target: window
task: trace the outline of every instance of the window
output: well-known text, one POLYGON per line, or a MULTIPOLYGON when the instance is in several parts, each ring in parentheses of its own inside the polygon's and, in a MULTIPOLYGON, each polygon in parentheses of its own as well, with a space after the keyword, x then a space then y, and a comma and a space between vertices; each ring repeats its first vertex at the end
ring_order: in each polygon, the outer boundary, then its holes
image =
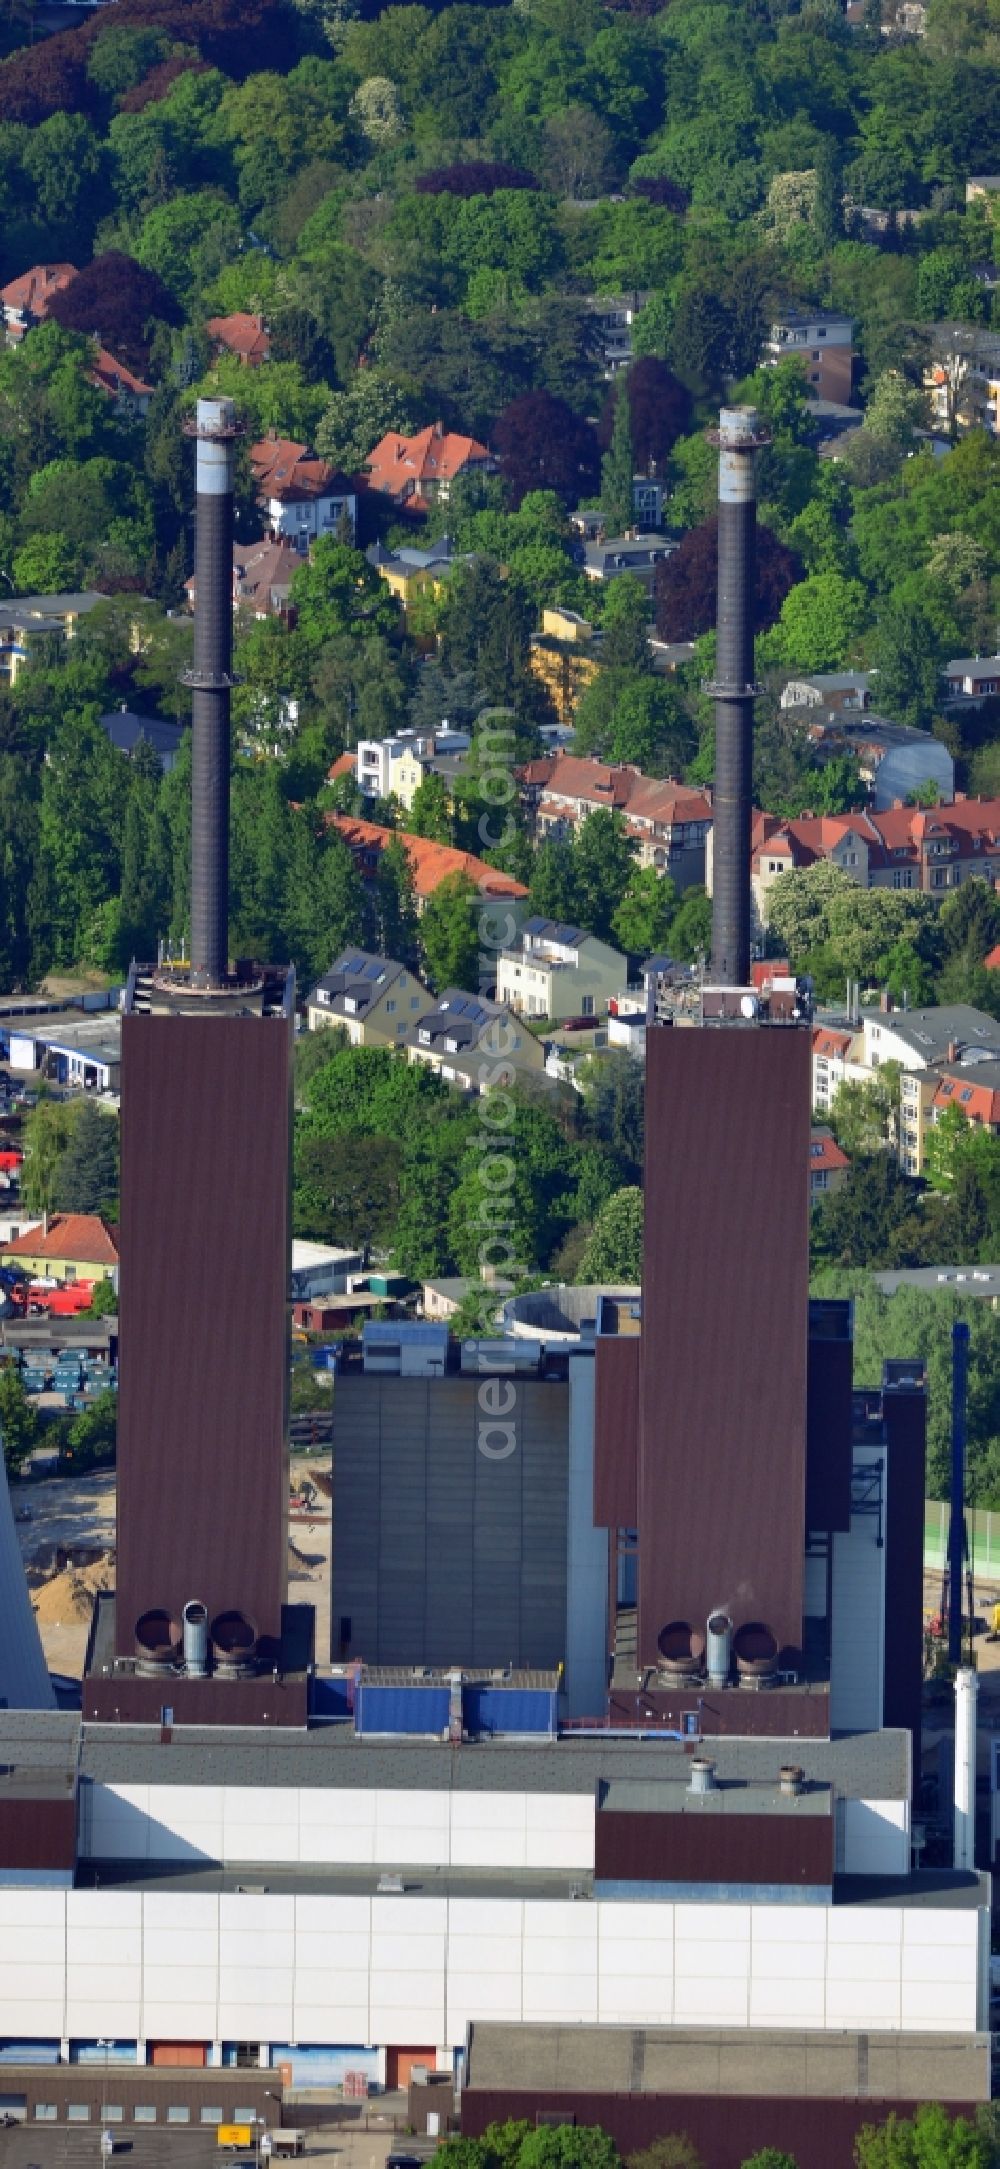
POLYGON ((253 2105, 238 2107, 234 2110, 233 2121, 238 2124, 248 2123, 252 2125, 256 2122, 256 2111, 253 2105))
POLYGON ((386 1005, 386 1009, 387 1013, 394 1013, 396 1006, 395 1000, 387 1000, 386 1005))
POLYGON ((67 2107, 67 2121, 79 2123, 90 2121, 90 2106, 85 2103, 70 2103, 67 2107))
POLYGON ((594 1013, 594 997, 591 995, 583 995, 581 1002, 581 1014, 587 1016, 592 1016, 594 1013))
POLYGON ((166 2118, 168 2124, 188 2124, 190 2120, 190 2109, 183 2105, 171 2105, 167 2107, 166 2118))
POLYGON ((200 2120, 202 2124, 213 2125, 220 2125, 223 2120, 223 2112, 221 2107, 202 2106, 200 2110, 200 2120))
POLYGON ((58 2110, 56 2104, 38 2102, 35 2106, 34 2115, 36 2121, 56 2121, 58 2117, 58 2110))
POLYGON ((124 2119, 124 2112, 121 2105, 113 2104, 103 2104, 101 2111, 101 2119, 103 2123, 122 2123, 124 2119))
POLYGON ((65 1280, 66 1284, 76 1283, 76 1266, 67 1264, 65 1270, 65 1280))
POLYGON ((133 2120, 137 2123, 143 2123, 147 2124, 156 2123, 157 2113, 155 2105, 140 2105, 135 2106, 133 2110, 133 2120))

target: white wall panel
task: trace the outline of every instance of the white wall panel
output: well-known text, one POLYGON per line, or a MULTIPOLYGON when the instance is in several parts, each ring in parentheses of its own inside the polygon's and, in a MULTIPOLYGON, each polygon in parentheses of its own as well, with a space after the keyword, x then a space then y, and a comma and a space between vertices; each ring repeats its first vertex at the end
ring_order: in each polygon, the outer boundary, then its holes
POLYGON ((907 1803, 898 1801, 843 1800, 838 1808, 842 1817, 843 1871, 851 1874, 906 1875, 910 1866, 909 1814, 907 1803))

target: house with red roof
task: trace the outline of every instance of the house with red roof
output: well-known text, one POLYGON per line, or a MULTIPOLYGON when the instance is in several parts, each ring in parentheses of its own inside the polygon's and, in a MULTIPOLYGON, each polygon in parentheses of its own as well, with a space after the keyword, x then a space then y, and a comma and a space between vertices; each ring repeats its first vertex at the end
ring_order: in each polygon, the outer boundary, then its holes
POLYGON ((831 1130, 825 1126, 813 1126, 810 1137, 810 1202, 814 1203, 824 1194, 839 1187, 850 1169, 850 1161, 836 1141, 831 1130))
POLYGON ((75 266, 69 263, 35 265, 0 288, 0 302, 3 308, 7 344, 18 344, 31 327, 45 318, 51 298, 71 284, 78 274, 75 266))
POLYGON ((263 316, 246 312, 237 312, 231 315, 211 318, 205 323, 205 330, 217 353, 221 351, 233 354, 244 366, 258 367, 270 359, 270 335, 263 316))
POLYGON ((348 523, 352 535, 357 525, 357 491, 351 481, 301 443, 279 437, 274 431, 250 447, 249 457, 260 506, 267 521, 272 540, 288 542, 301 555, 307 555, 311 542, 324 534, 334 535, 348 523))
POLYGON ((364 877, 373 877, 383 850, 392 842, 400 843, 406 852, 412 874, 416 904, 419 912, 443 881, 458 873, 472 881, 485 897, 523 900, 529 893, 524 885, 470 853, 401 830, 397 830, 361 819, 334 813, 325 815, 326 824, 334 826, 348 844, 364 877))
POLYGON ((862 887, 884 886, 921 891, 940 899, 975 875, 995 885, 1000 879, 1000 799, 958 798, 953 803, 928 810, 899 804, 882 811, 866 810, 838 816, 806 816, 788 821, 759 812, 754 815, 751 844, 751 879, 759 924, 767 925, 769 892, 782 873, 824 860, 838 866, 862 887))
POLYGON ((116 1280, 119 1261, 117 1233, 101 1215, 79 1214, 55 1214, 0 1246, 0 1256, 36 1279, 53 1279, 62 1283, 79 1281, 116 1280))
POLYGON ((459 475, 471 471, 487 474, 497 472, 497 464, 486 446, 471 437, 447 431, 440 421, 408 437, 390 430, 373 449, 365 463, 370 487, 391 498, 397 504, 420 510, 436 499, 447 499, 450 487, 459 475))
POLYGON ((125 416, 146 416, 155 387, 146 382, 98 342, 88 377, 90 383, 103 392, 112 400, 118 412, 125 416))
POLYGON ((638 768, 625 764, 608 765, 567 753, 558 753, 530 761, 521 772, 522 792, 537 840, 565 838, 591 812, 602 807, 621 813, 627 833, 635 842, 637 864, 671 876, 679 890, 706 881, 706 844, 712 825, 711 793, 673 781, 648 778, 638 768))

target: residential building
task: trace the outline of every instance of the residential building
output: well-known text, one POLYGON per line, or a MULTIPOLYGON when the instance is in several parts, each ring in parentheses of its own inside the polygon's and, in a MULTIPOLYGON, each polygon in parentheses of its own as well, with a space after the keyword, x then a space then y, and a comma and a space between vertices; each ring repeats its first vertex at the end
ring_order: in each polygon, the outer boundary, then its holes
POLYGON ((69 263, 35 265, 0 288, 7 344, 18 344, 30 327, 46 318, 50 299, 70 285, 77 275, 77 268, 69 263))
POLYGON ((542 1044, 503 1002, 451 987, 411 1023, 405 1036, 409 1062, 428 1065, 446 1080, 467 1090, 470 1077, 478 1078, 481 1095, 499 1086, 508 1087, 529 1072, 541 1077, 545 1067, 545 1051, 542 1044))
POLYGON ((611 766, 565 752, 533 759, 521 772, 522 793, 537 839, 566 837, 591 811, 604 807, 620 813, 636 847, 637 863, 670 876, 680 890, 706 881, 706 844, 712 828, 711 795, 668 779, 650 779, 629 764, 611 766))
POLYGON ((376 444, 365 463, 370 487, 391 498, 397 504, 419 509, 438 499, 447 499, 451 485, 459 475, 471 472, 486 474, 497 472, 497 464, 486 446, 471 437, 448 431, 440 421, 408 437, 391 430, 376 444))
POLYGON ((116 1232, 100 1215, 80 1214, 50 1215, 46 1224, 34 1227, 2 1246, 2 1257, 36 1279, 49 1279, 62 1283, 107 1280, 117 1285, 119 1257, 116 1232))
POLYGON ((417 790, 424 779, 444 758, 467 753, 471 742, 469 733, 442 725, 432 733, 404 731, 382 740, 361 740, 357 746, 356 771, 359 789, 370 799, 387 799, 393 795, 409 812, 417 790))
POLYGON ((813 1125, 810 1136, 809 1179, 810 1183, 810 1202, 815 1203, 822 1195, 839 1187, 849 1170, 850 1162, 827 1127, 813 1125))
POLYGON ((872 673, 859 671, 849 671, 841 673, 817 673, 788 680, 779 696, 781 709, 826 709, 838 714, 853 714, 866 712, 870 704, 872 673))
POLYGON ((155 388, 98 342, 88 376, 89 382, 112 399, 116 412, 123 418, 146 417, 155 388))
POLYGON ((1000 694, 1000 653, 985 657, 978 656, 954 658, 945 664, 943 674, 948 692, 953 700, 963 699, 971 703, 981 703, 1000 694))
POLYGON ((336 1025, 345 1030, 352 1045, 402 1046, 414 1020, 431 997, 416 975, 399 962, 348 946, 316 984, 306 998, 307 1029, 313 1031, 336 1025))
POLYGON ((635 475, 633 479, 633 509, 636 526, 642 531, 658 530, 662 527, 663 509, 667 494, 666 484, 655 476, 635 475))
POLYGON ((866 1063, 863 1034, 859 1025, 816 1024, 812 1031, 812 1101, 814 1112, 821 1116, 829 1113, 841 1085, 845 1082, 867 1081, 871 1073, 866 1063))
POLYGON ((28 657, 33 642, 56 638, 69 640, 73 638, 79 621, 109 598, 97 591, 83 591, 78 593, 27 596, 0 603, 0 678, 13 686, 28 657))
MULTIPOLYGON (((244 609, 259 619, 275 616, 288 616, 291 580, 302 561, 302 553, 285 541, 266 538, 247 544, 233 543, 233 610, 244 609)), ((196 606, 197 577, 193 572, 184 584, 188 605, 193 612, 196 606)))
POLYGON ((374 879, 382 852, 395 842, 405 850, 411 872, 416 908, 419 914, 441 883, 457 875, 470 882, 477 892, 476 909, 484 948, 509 936, 523 914, 518 909, 529 893, 524 885, 471 854, 418 836, 355 817, 331 813, 323 817, 345 840, 364 879, 374 879))
POLYGON ((205 331, 217 350, 233 354, 245 366, 258 367, 270 359, 270 337, 268 328, 263 315, 246 312, 237 312, 228 316, 214 317, 206 322, 205 331))
POLYGON ((548 689, 562 725, 572 726, 580 694, 600 670, 600 641, 595 642, 594 629, 590 621, 569 608, 551 606, 543 609, 541 631, 531 635, 529 661, 532 672, 548 689))
POLYGON ((954 801, 954 758, 939 737, 915 727, 887 721, 876 715, 852 716, 851 711, 809 710, 805 727, 821 762, 846 752, 856 759, 861 780, 871 794, 871 805, 876 812, 904 806, 908 801, 922 802, 928 793, 939 805, 954 801))
POLYGON ((289 542, 301 555, 307 555, 310 543, 321 536, 337 534, 346 525, 354 533, 357 521, 357 494, 355 486, 328 463, 312 454, 305 445, 270 434, 250 447, 250 462, 260 505, 268 523, 272 540, 289 542))
POLYGON ((630 294, 617 296, 587 296, 587 306, 593 317, 595 338, 603 360, 603 375, 609 380, 628 367, 634 356, 633 333, 635 322, 649 296, 647 292, 636 291, 630 294))
POLYGON ((884 810, 870 810, 839 816, 809 816, 788 820, 756 812, 752 829, 751 868, 755 909, 760 926, 767 926, 769 890, 782 873, 824 859, 846 871, 861 887, 885 886, 917 890, 940 897, 974 876, 993 882, 1000 878, 1000 800, 958 799, 952 804, 929 810, 895 804, 884 810))
POLYGON ((763 356, 764 363, 773 365, 792 356, 801 359, 810 391, 819 398, 850 405, 854 357, 852 320, 836 313, 808 312, 792 309, 772 321, 763 356))
POLYGON ((159 718, 143 716, 132 711, 123 704, 120 708, 101 715, 99 721, 110 742, 129 757, 133 756, 140 744, 148 745, 157 755, 164 774, 173 768, 184 740, 185 727, 159 718))
POLYGON ((971 203, 978 199, 989 203, 991 199, 1000 197, 1000 175, 977 175, 968 177, 966 184, 966 203, 971 203))
POLYGON ((947 436, 954 428, 960 432, 982 427, 994 435, 1000 434, 1000 333, 961 322, 953 324, 938 324, 932 327, 933 352, 924 369, 923 380, 934 425, 947 436))
POLYGON ((444 536, 437 542, 422 548, 403 546, 389 552, 381 543, 372 544, 365 555, 407 612, 422 594, 440 596, 456 564, 469 562, 468 556, 456 557, 449 537, 444 536))
POLYGON ((587 578, 605 583, 628 571, 640 580, 648 593, 652 593, 657 565, 667 559, 678 548, 678 542, 656 533, 639 531, 629 535, 592 541, 584 545, 584 561, 582 569, 587 578))
POLYGON ((496 999, 514 1011, 559 1022, 567 1018, 604 1016, 610 998, 625 991, 628 981, 628 963, 623 954, 586 931, 536 916, 525 920, 515 941, 504 947, 497 960, 496 999))

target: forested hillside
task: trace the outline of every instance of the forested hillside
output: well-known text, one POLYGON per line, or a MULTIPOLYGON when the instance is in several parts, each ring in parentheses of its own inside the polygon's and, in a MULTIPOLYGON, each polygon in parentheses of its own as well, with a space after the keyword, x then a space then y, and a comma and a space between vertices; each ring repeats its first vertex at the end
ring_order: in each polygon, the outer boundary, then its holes
MULTIPOLYGON (((289 950, 309 973, 369 917, 346 852, 316 818, 330 760, 371 730, 508 705, 528 751, 547 699, 526 668, 528 635, 546 601, 603 612, 572 551, 565 512, 608 480, 621 378, 607 385, 595 325, 600 296, 641 291, 624 454, 667 478, 669 527, 688 539, 668 567, 657 609, 671 637, 706 636, 693 668, 672 685, 650 678, 642 628, 621 598, 606 606, 611 666, 580 709, 581 746, 664 773, 712 774, 710 715, 698 689, 710 661, 713 456, 702 431, 725 388, 754 370, 771 309, 822 303, 854 318, 867 415, 842 462, 818 459, 795 363, 753 379, 775 434, 762 477, 773 574, 762 609, 761 663, 814 669, 873 659, 899 718, 932 720, 940 658, 992 639, 999 541, 996 442, 978 432, 939 460, 920 450, 921 374, 937 320, 989 318, 995 231, 987 198, 965 204, 967 177, 1000 166, 996 0, 929 0, 924 37, 904 35, 887 0, 854 22, 837 3, 539 0, 492 6, 207 0, 115 0, 75 29, 33 39, 30 10, 9 12, 0 75, 0 272, 6 282, 39 263, 77 267, 35 330, 0 356, 0 566, 7 596, 96 586, 111 597, 68 647, 42 643, 0 702, 0 981, 7 986, 78 961, 117 967, 154 931, 184 933, 186 779, 113 754, 95 720, 110 705, 183 716, 187 622, 176 616, 191 563, 190 456, 180 426, 200 387, 236 394, 251 437, 275 428, 353 473, 386 428, 439 422, 487 439, 503 472, 431 516, 479 560, 423 618, 408 619, 342 537, 298 577, 299 620, 250 623, 240 638, 239 759, 235 793, 236 947, 289 950), (212 354, 206 320, 241 310, 267 318, 272 358, 259 370, 212 354), (142 420, 92 382, 95 339, 154 388, 142 420), (886 213, 877 234, 859 207, 886 213)), ((850 803, 857 775, 838 763, 819 780, 774 711, 761 710, 757 788, 775 810, 850 803)), ((990 789, 999 773, 990 715, 956 738, 962 781, 990 789)), ((369 493, 358 542, 399 531, 369 493)), ((251 540, 261 521, 244 467, 239 534, 251 540)), ((532 876, 525 845, 507 853, 512 870, 532 876)))

